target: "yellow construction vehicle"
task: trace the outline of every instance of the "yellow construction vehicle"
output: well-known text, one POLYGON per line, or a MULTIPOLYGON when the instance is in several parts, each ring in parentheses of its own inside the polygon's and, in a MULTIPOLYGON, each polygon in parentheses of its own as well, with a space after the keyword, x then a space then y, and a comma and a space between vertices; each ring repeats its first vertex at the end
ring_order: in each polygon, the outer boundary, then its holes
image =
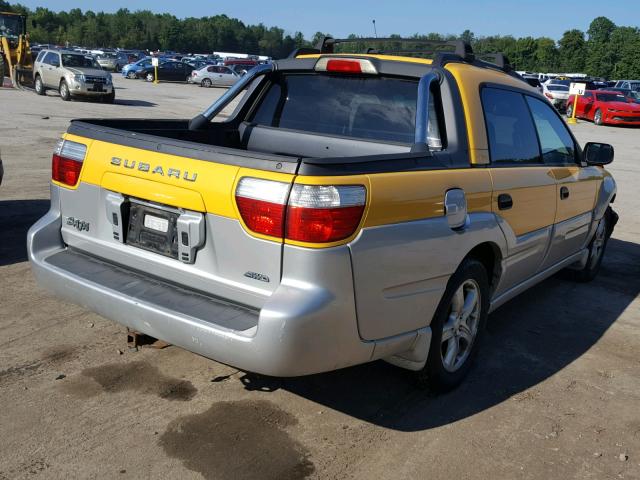
POLYGON ((24 85, 29 85, 33 83, 33 62, 27 32, 27 18, 25 14, 6 12, 0 12, 0 86, 3 84, 5 75, 9 77, 13 86, 18 88, 24 85))

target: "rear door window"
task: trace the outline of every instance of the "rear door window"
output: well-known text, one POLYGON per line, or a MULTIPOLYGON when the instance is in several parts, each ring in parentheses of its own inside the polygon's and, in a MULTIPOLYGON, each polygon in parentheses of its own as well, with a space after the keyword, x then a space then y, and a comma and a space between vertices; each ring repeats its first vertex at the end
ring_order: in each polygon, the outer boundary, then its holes
POLYGON ((548 164, 575 164, 575 149, 573 140, 562 120, 557 115, 548 104, 532 97, 527 96, 526 99, 530 107, 538 135, 543 161, 548 164))
POLYGON ((495 164, 541 164, 541 159, 536 132, 529 109, 522 94, 516 92, 493 88, 484 88, 481 94, 489 146, 491 162, 495 164))
POLYGON ((380 77, 349 77, 325 75, 291 74, 281 76, 270 87, 256 111, 252 119, 255 124, 322 134, 343 136, 378 141, 386 141, 413 144, 415 136, 415 122, 417 99, 417 81, 380 77))

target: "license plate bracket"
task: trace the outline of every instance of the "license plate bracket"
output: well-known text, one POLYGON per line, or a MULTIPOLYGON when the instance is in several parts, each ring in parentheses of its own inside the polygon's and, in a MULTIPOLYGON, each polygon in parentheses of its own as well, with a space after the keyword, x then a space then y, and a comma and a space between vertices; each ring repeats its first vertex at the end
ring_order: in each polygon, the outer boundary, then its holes
POLYGON ((169 210, 131 201, 129 209, 129 218, 126 239, 127 244, 168 257, 178 259, 178 244, 177 223, 180 212, 169 210))

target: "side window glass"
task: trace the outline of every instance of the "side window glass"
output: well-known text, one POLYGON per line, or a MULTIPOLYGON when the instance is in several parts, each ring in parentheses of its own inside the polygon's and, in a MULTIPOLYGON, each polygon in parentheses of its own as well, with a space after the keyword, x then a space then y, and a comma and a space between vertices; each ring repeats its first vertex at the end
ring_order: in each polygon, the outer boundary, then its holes
POLYGON ((56 58, 56 54, 52 52, 48 52, 45 57, 43 61, 43 63, 50 65, 54 65, 54 59, 56 58))
POLYGON ((535 128, 527 105, 522 94, 494 88, 484 88, 481 95, 489 144, 491 163, 524 164, 537 164, 541 163, 540 153, 535 128))
POLYGON ((436 95, 433 89, 429 98, 427 133, 427 145, 433 150, 443 150, 443 136, 441 133, 441 120, 442 116, 440 114, 441 109, 439 104, 436 100, 436 95))
POLYGON ((209 72, 213 72, 215 71, 215 67, 208 67, 207 70, 209 72))
POLYGON ((40 51, 36 59, 36 62, 42 62, 44 57, 46 54, 46 52, 42 51, 40 51))
POLYGON ((60 59, 59 55, 54 53, 52 58, 51 63, 53 66, 58 67, 60 66, 60 59))
POLYGON ((539 100, 532 97, 527 96, 526 99, 530 107, 539 138, 543 161, 550 164, 560 164, 575 163, 574 143, 562 120, 552 111, 550 106, 539 100))

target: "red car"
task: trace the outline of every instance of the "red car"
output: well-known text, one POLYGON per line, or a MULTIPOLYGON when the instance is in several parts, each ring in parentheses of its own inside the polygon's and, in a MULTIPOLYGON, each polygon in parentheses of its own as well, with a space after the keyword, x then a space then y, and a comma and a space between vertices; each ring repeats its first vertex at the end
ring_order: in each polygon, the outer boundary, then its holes
MULTIPOLYGON (((614 125, 640 125, 640 104, 630 102, 621 92, 605 90, 587 90, 583 95, 578 97, 575 117, 591 120, 597 125, 609 124, 614 125)), ((574 104, 574 97, 573 95, 568 98, 566 114, 568 118, 572 116, 574 104)))

